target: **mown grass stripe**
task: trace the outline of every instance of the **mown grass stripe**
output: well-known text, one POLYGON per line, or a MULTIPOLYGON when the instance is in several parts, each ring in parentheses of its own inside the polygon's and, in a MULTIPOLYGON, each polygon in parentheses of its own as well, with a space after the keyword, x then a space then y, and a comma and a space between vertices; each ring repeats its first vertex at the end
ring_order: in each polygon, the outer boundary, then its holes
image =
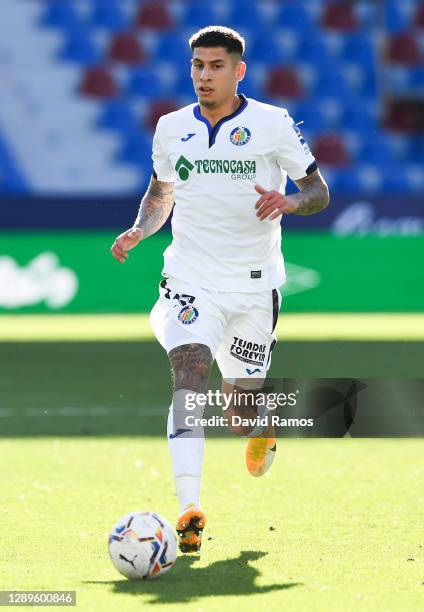
MULTIPOLYGON (((154 338, 147 314, 110 314, 90 315, 8 315, 0 316, 0 342, 75 341, 149 341, 154 338)), ((280 340, 305 340, 314 341, 337 340, 380 340, 419 341, 424 339, 424 313, 318 313, 286 314, 282 313, 277 324, 277 332, 280 340)))

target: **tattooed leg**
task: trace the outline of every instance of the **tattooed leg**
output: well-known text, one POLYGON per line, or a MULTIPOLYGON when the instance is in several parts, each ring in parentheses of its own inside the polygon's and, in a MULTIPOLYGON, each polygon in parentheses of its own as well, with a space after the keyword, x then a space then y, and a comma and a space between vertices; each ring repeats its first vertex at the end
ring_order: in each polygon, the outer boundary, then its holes
POLYGON ((172 369, 174 385, 174 391, 184 389, 196 392, 205 392, 213 360, 210 349, 206 345, 193 343, 179 346, 171 350, 168 355, 172 369))
POLYGON ((232 402, 225 411, 224 416, 227 420, 228 427, 235 436, 247 436, 253 431, 254 427, 252 424, 244 425, 238 422, 239 420, 233 417, 241 417, 241 419, 255 419, 258 415, 256 404, 256 392, 258 388, 250 390, 238 385, 238 380, 233 384, 223 380, 222 385, 222 392, 228 397, 234 398, 232 402))

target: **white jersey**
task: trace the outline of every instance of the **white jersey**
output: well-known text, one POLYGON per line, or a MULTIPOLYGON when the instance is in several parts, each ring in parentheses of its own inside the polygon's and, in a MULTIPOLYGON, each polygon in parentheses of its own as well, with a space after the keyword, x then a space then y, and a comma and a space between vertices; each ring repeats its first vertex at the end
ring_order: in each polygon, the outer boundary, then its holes
POLYGON ((220 120, 214 129, 201 114, 199 104, 193 104, 161 117, 157 125, 153 141, 153 168, 158 181, 174 182, 175 202, 172 223, 173 243, 165 250, 163 274, 202 287, 219 291, 246 292, 258 292, 281 286, 285 282, 284 262, 281 250, 281 218, 260 221, 256 215, 255 203, 260 196, 254 188, 256 182, 268 190, 278 190, 284 194, 287 175, 296 180, 304 177, 316 168, 316 163, 298 128, 286 110, 240 96, 241 105, 234 113, 220 120))

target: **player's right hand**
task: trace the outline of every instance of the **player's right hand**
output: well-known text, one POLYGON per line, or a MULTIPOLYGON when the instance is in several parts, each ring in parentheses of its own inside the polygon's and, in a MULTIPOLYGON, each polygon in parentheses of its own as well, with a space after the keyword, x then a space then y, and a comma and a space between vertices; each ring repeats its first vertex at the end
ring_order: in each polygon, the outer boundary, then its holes
POLYGON ((124 263, 128 256, 128 251, 133 248, 141 241, 142 235, 141 229, 137 228, 132 228, 120 234, 115 240, 110 250, 113 257, 120 263, 124 263))

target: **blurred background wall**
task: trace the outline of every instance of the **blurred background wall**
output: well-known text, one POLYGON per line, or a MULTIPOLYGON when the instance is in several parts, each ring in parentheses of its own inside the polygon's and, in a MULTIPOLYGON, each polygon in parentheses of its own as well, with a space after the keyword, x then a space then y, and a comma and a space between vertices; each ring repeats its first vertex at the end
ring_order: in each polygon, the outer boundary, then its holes
POLYGON ((314 311, 411 312, 424 311, 423 235, 424 211, 424 2, 416 0, 331 1, 327 0, 204 0, 2 0, 0 6, 0 312, 136 312, 149 310, 155 299, 162 265, 162 250, 170 240, 169 225, 138 248, 124 267, 118 266, 107 252, 116 232, 131 226, 151 174, 151 138, 159 116, 195 101, 190 76, 188 37, 200 27, 219 23, 238 29, 246 39, 247 76, 238 88, 245 95, 289 109, 307 140, 331 189, 331 204, 325 212, 311 217, 283 217, 283 243, 289 271, 285 309, 294 312, 314 311))

